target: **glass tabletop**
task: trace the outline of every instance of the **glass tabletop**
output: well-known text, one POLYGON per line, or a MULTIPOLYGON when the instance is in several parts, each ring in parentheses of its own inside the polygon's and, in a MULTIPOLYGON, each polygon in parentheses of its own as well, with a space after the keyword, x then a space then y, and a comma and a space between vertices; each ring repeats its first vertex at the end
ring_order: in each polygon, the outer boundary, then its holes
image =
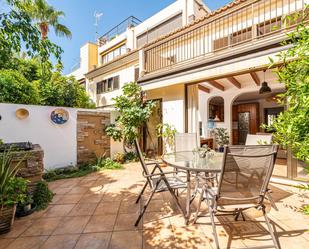
POLYGON ((172 167, 191 171, 202 172, 220 172, 222 167, 223 153, 214 152, 206 155, 205 157, 200 157, 198 153, 191 151, 185 151, 181 152, 176 152, 167 154, 163 156, 162 160, 167 164, 172 167))

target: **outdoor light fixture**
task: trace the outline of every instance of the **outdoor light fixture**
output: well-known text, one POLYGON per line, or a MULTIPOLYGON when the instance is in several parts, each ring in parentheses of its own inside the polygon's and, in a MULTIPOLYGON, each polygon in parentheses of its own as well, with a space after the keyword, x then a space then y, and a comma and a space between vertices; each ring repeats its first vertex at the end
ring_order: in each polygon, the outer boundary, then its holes
POLYGON ((263 70, 264 74, 264 82, 263 80, 262 85, 259 91, 259 94, 262 94, 271 92, 271 88, 269 87, 267 82, 265 80, 265 71, 267 70, 263 70))

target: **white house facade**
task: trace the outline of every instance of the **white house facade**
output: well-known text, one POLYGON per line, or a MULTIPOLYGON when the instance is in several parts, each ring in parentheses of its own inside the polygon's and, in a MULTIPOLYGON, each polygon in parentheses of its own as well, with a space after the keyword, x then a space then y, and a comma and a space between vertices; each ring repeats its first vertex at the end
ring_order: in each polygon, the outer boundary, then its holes
MULTIPOLYGON (((161 154, 162 144, 155 134, 155 124, 162 122, 174 125, 178 132, 193 132, 199 135, 201 143, 205 143, 212 147, 217 147, 213 134, 214 128, 226 128, 232 144, 243 144, 247 134, 267 133, 260 126, 264 123, 269 124, 285 108, 276 102, 277 94, 284 92, 284 85, 278 82, 275 71, 279 61, 270 68, 270 58, 277 60, 277 54, 292 45, 281 45, 287 38, 287 33, 293 31, 298 22, 304 17, 304 9, 309 0, 236 0, 212 12, 200 1, 186 1, 178 0, 152 17, 138 24, 129 26, 125 32, 112 39, 103 36, 98 46, 98 66, 85 74, 87 90, 99 108, 112 108, 112 97, 119 95, 121 86, 127 82, 137 81, 146 93, 149 100, 156 101, 157 107, 153 116, 146 126, 142 143, 144 151, 149 154, 161 154)), ((304 166, 295 160, 287 149, 281 148, 276 162, 275 175, 286 178, 304 178, 304 166)))

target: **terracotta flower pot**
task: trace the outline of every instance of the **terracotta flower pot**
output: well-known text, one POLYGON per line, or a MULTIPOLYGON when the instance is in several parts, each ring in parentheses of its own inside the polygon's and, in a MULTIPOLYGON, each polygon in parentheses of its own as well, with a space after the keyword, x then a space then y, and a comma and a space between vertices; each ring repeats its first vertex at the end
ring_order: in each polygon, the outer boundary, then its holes
POLYGON ((11 229, 12 224, 13 225, 16 208, 16 206, 12 206, 8 207, 6 206, 4 206, 0 208, 0 234, 8 233, 11 229))

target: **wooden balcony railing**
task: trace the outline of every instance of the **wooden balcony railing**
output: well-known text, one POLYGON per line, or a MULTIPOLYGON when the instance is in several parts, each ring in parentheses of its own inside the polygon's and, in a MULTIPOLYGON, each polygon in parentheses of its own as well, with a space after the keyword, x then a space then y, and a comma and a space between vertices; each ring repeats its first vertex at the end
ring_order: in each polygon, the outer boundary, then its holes
POLYGON ((185 29, 180 31, 176 34, 148 46, 144 48, 145 70, 145 74, 164 69, 168 69, 197 58, 214 55, 219 51, 238 46, 241 44, 263 39, 264 37, 269 36, 295 26, 304 16, 305 5, 309 0, 252 0, 239 5, 208 18, 185 29), (290 15, 292 18, 285 18, 290 15))

